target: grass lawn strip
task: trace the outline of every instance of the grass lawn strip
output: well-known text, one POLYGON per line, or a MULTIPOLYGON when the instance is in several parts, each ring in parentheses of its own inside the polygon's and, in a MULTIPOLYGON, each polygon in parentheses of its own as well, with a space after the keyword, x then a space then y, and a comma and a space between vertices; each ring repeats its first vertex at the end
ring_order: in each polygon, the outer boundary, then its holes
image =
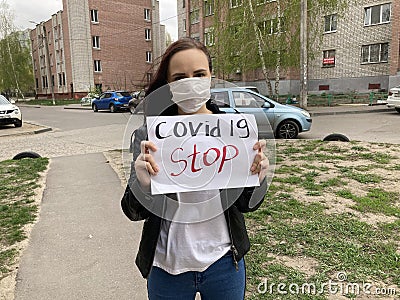
POLYGON ((36 159, 10 160, 0 162, 0 292, 6 294, 10 283, 9 277, 15 276, 20 253, 26 245, 28 235, 37 217, 44 187, 44 179, 47 172, 48 159, 44 158, 36 159))
MULTIPOLYGON (((295 284, 314 283, 317 289, 330 280, 338 282, 337 275, 344 271, 347 279, 342 283, 357 283, 368 282, 374 285, 371 291, 378 287, 395 288, 398 296, 400 289, 400 170, 398 162, 399 145, 380 144, 357 142, 346 142, 296 141, 277 141, 277 158, 278 164, 273 181, 263 205, 255 212, 248 214, 246 218, 253 247, 246 260, 249 281, 247 287, 246 299, 340 299, 341 295, 315 294, 280 295, 275 288, 274 293, 259 293, 257 289, 260 283, 267 279, 269 283, 295 284)), ((380 299, 378 295, 355 294, 350 290, 345 296, 360 299, 380 299)), ((393 295, 386 295, 389 299, 393 299, 393 295)))

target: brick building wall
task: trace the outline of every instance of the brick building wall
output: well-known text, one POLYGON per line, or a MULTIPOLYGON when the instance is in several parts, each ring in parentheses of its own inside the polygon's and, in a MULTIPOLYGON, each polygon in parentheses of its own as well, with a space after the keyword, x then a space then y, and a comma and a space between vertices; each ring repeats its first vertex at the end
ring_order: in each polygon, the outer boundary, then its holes
MULTIPOLYGON (((349 5, 338 17, 336 30, 329 33, 324 33, 321 39, 310 40, 311 49, 317 49, 314 60, 309 60, 309 92, 318 91, 322 88, 337 92, 347 92, 351 91, 366 92, 379 89, 387 89, 396 84, 400 84, 400 44, 399 40, 400 28, 400 1, 384 0, 362 0, 354 2, 349 0, 349 5), (365 8, 391 3, 391 15, 390 22, 373 25, 364 26, 365 8), (368 63, 362 62, 361 53, 363 46, 387 43, 389 45, 387 61, 368 63), (323 66, 323 58, 324 50, 335 50, 335 66, 323 66)), ((191 8, 187 5, 196 5, 197 1, 183 0, 177 0, 178 14, 178 36, 188 36, 197 37, 204 42, 204 29, 210 25, 203 24, 210 18, 200 15, 201 22, 192 26, 187 22, 186 31, 183 30, 183 19, 189 20, 191 8), (185 1, 185 8, 181 7, 185 1), (186 14, 181 14, 186 10, 186 14)), ((280 89, 281 94, 299 92, 299 70, 293 68, 281 74, 280 89)), ((260 70, 255 70, 235 77, 246 85, 251 84, 257 85, 262 92, 266 93, 266 87, 260 70)), ((321 15, 319 21, 323 30, 325 23, 324 15, 321 15)))
POLYGON ((165 27, 159 24, 159 0, 142 0, 138 1, 124 0, 63 0, 63 10, 52 16, 50 20, 43 22, 31 31, 32 49, 33 59, 37 61, 35 69, 35 76, 39 82, 37 89, 38 97, 50 96, 50 89, 43 86, 42 77, 47 77, 46 62, 43 58, 45 51, 43 45, 39 47, 43 25, 49 33, 49 50, 50 56, 54 61, 51 72, 56 82, 54 91, 57 97, 69 96, 79 98, 87 94, 89 90, 99 86, 102 90, 112 90, 121 89, 133 91, 144 87, 151 78, 151 68, 155 55, 159 56, 165 48, 165 27))
MULTIPOLYGON (((315 59, 310 61, 309 70, 309 78, 314 81, 310 83, 310 91, 318 91, 322 85, 325 90, 329 85, 329 90, 359 91, 366 92, 372 87, 387 88, 393 47, 391 42, 392 36, 392 22, 366 26, 364 25, 365 9, 374 5, 390 3, 390 1, 385 2, 373 0, 366 0, 356 3, 352 2, 347 9, 338 15, 337 22, 337 30, 329 33, 324 33, 322 39, 322 44, 319 51, 315 55, 315 59), (368 45, 377 44, 380 43, 389 43, 389 51, 388 60, 384 62, 372 63, 368 63, 362 62, 362 47, 368 45), (332 65, 323 66, 323 53, 324 51, 335 50, 335 63, 332 65)), ((321 16, 320 23, 324 26, 324 16, 321 16)), ((319 38, 315 43, 320 43, 319 38)))

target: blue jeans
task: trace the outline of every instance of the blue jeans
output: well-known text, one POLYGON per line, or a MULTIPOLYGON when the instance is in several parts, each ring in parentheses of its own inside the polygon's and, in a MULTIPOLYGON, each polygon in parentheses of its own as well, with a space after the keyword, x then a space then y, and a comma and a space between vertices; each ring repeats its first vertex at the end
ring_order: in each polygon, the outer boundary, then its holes
POLYGON ((202 300, 244 300, 246 273, 244 259, 241 259, 238 263, 239 269, 237 272, 234 265, 231 252, 229 252, 213 264, 203 272, 198 272, 190 271, 176 275, 172 275, 160 268, 153 266, 147 281, 148 293, 149 300, 167 299, 170 300, 191 300, 195 298, 196 292, 199 292, 202 300))

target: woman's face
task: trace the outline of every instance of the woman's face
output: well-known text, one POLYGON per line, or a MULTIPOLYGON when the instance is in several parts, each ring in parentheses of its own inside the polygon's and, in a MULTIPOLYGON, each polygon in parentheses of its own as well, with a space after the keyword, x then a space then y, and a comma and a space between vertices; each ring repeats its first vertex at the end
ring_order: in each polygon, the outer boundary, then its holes
POLYGON ((194 48, 181 51, 174 54, 171 58, 169 64, 167 81, 171 82, 186 78, 199 77, 211 77, 208 61, 206 54, 202 51, 198 49, 194 48))

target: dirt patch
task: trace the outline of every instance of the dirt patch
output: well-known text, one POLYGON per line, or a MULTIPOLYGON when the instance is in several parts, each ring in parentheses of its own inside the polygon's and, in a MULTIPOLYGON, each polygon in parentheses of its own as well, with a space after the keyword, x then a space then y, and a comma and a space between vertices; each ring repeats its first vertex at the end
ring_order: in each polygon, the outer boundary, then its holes
POLYGON ((319 265, 319 263, 314 259, 310 257, 301 256, 297 257, 293 257, 276 255, 269 253, 268 256, 269 257, 273 258, 273 260, 267 262, 266 264, 279 263, 288 267, 292 268, 305 274, 308 278, 316 274, 316 269, 319 265))

